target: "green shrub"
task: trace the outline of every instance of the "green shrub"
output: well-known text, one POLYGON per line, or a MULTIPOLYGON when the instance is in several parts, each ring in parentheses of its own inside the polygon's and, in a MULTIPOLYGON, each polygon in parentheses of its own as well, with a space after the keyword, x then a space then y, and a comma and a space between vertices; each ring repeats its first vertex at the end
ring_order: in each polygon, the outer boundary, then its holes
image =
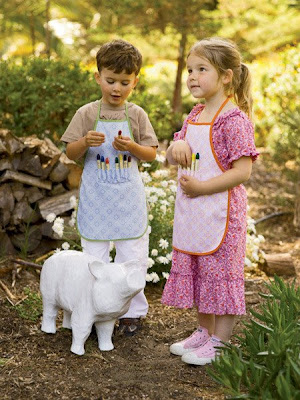
MULTIPOLYGON (((57 61, 38 58, 24 58, 21 66, 10 61, 0 61, 0 119, 2 128, 7 128, 11 130, 18 136, 26 136, 34 134, 41 138, 48 136, 57 143, 78 108, 87 103, 96 100, 101 97, 101 92, 91 72, 82 70, 79 65, 73 62, 57 61)), ((141 81, 129 99, 144 108, 148 114, 159 140, 172 138, 174 124, 169 99, 161 94, 155 95, 149 93, 145 78, 141 74, 141 81)))
POLYGON ((42 300, 40 295, 31 291, 29 288, 25 288, 24 293, 26 294, 26 298, 19 304, 15 306, 15 308, 21 318, 35 322, 37 321, 42 314, 42 300))
POLYGON ((208 372, 216 381, 225 386, 227 392, 231 395, 230 399, 238 399, 293 400, 300 399, 300 287, 296 289, 295 284, 288 285, 275 275, 274 282, 267 285, 270 294, 261 294, 266 300, 260 307, 259 312, 251 310, 253 317, 249 323, 245 323, 246 327, 243 332, 243 336, 239 337, 240 348, 229 344, 224 348, 223 355, 213 363, 213 367, 208 372))

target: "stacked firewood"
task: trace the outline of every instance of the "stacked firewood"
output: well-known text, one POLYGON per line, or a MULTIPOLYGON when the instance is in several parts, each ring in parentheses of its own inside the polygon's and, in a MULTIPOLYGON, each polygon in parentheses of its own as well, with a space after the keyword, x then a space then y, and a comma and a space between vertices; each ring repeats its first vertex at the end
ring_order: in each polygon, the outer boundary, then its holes
POLYGON ((51 224, 46 221, 47 214, 53 213, 57 216, 71 214, 72 208, 70 197, 78 194, 78 188, 81 172, 81 168, 67 158, 61 150, 57 148, 49 138, 42 140, 34 136, 19 138, 15 136, 8 130, 0 129, 0 257, 10 254, 25 253, 32 253, 41 254, 58 246, 58 240, 51 228, 51 224))

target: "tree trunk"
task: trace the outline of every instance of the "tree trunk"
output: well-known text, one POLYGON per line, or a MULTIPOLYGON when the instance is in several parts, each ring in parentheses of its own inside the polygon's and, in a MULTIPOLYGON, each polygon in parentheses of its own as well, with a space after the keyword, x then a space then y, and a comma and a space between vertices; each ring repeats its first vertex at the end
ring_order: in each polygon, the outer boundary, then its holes
POLYGON ((50 58, 51 52, 50 45, 51 39, 51 35, 49 23, 50 19, 50 0, 46 0, 46 16, 45 31, 45 35, 46 53, 49 59, 50 58))
POLYGON ((35 36, 35 24, 34 26, 35 21, 33 12, 31 12, 30 15, 30 31, 31 41, 32 51, 32 55, 35 56, 35 47, 36 43, 35 36))
POLYGON ((185 63, 185 53, 187 41, 187 35, 186 31, 183 31, 181 37, 179 48, 178 62, 176 78, 172 104, 172 108, 174 113, 181 113, 182 111, 182 99, 181 95, 182 83, 182 75, 185 63))
POLYGON ((295 205, 294 216, 294 220, 293 222, 297 233, 300 233, 300 173, 296 188, 296 196, 295 205))

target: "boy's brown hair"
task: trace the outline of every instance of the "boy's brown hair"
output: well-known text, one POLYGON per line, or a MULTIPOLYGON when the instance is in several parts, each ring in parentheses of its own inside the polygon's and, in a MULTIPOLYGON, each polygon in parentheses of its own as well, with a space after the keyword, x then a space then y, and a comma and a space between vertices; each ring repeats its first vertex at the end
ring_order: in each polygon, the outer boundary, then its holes
POLYGON ((107 43, 103 44, 97 53, 96 58, 98 71, 101 72, 102 68, 106 68, 111 70, 116 73, 120 73, 124 70, 128 74, 135 73, 135 75, 138 75, 142 64, 142 56, 138 49, 130 43, 121 39, 117 39, 107 43))

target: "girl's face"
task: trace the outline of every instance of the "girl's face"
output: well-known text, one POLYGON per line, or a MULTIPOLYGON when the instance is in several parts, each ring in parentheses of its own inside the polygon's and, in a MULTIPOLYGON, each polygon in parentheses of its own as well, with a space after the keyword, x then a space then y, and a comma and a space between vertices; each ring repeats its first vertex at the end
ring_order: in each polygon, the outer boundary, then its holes
POLYGON ((123 105, 129 95, 138 82, 138 79, 135 74, 136 73, 128 74, 124 71, 120 73, 116 73, 106 68, 102 68, 101 73, 95 73, 95 77, 96 81, 101 88, 102 96, 102 100, 104 104, 109 104, 116 107, 123 105))
POLYGON ((224 85, 222 81, 222 77, 219 76, 217 71, 215 67, 205 58, 198 56, 191 52, 187 60, 187 65, 188 75, 187 84, 188 88, 192 95, 196 98, 203 98, 207 100, 219 95, 224 95, 224 85))

